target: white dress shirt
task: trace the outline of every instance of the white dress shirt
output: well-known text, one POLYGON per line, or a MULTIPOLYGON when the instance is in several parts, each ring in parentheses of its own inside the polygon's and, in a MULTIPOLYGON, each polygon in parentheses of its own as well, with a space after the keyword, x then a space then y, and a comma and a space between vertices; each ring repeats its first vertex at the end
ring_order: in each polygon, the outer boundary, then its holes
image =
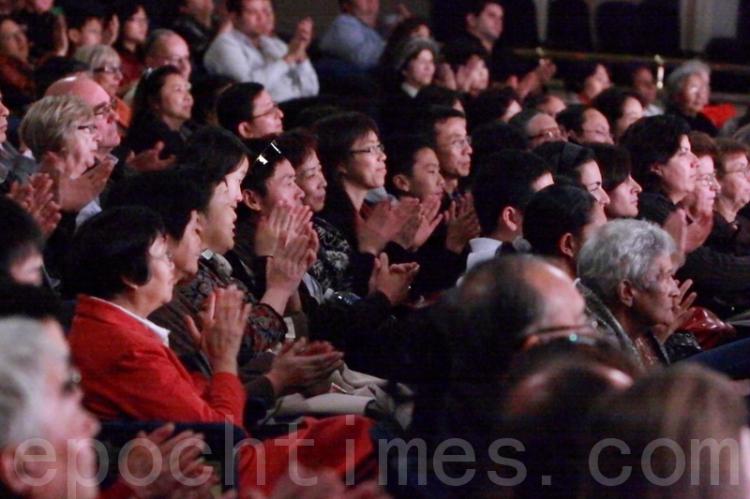
POLYGON ((291 99, 318 95, 319 85, 317 75, 309 59, 297 64, 289 64, 282 58, 288 54, 288 46, 280 38, 261 36, 257 47, 246 35, 237 30, 232 30, 216 37, 207 50, 204 56, 204 66, 209 73, 223 75, 240 82, 256 82, 262 84, 276 102, 283 102, 291 99))

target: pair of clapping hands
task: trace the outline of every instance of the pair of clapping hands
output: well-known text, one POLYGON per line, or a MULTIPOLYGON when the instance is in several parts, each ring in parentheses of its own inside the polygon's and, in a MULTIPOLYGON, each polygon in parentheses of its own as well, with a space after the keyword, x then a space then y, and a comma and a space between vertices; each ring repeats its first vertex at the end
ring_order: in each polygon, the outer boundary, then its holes
MULTIPOLYGON (((237 357, 252 305, 245 302, 245 293, 234 286, 214 290, 207 299, 204 308, 199 315, 201 325, 200 330, 191 317, 186 317, 186 321, 195 342, 206 355, 215 372, 228 372, 237 375, 237 357)), ((326 391, 328 379, 333 372, 343 366, 343 353, 338 351, 328 342, 308 342, 305 338, 283 344, 274 359, 266 376, 271 383, 277 396, 302 391, 308 393, 326 391)))
POLYGON ((390 242, 395 242, 405 249, 415 251, 423 246, 441 222, 445 221, 448 232, 446 244, 450 250, 460 253, 471 238, 476 237, 480 231, 471 195, 460 197, 451 203, 447 210, 440 212, 441 200, 435 196, 420 202, 418 199, 409 197, 401 198, 398 202, 384 201, 375 205, 366 212, 364 217, 357 217, 357 233, 360 252, 378 254, 390 242))
POLYGON ((8 196, 30 213, 37 223, 45 236, 51 235, 54 231, 61 218, 63 212, 76 213, 96 198, 103 191, 114 168, 116 160, 108 157, 79 177, 72 179, 57 170, 42 171, 30 176, 29 181, 23 184, 17 182, 11 185, 8 196))

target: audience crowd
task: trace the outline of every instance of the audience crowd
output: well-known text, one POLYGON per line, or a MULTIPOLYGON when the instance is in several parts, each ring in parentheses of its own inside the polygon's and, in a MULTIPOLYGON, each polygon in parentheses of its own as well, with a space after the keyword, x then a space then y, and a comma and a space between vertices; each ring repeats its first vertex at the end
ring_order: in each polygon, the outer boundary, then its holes
POLYGON ((670 69, 660 93, 651 66, 628 67, 625 81, 603 62, 560 63, 519 59, 503 41, 504 28, 514 22, 508 0, 466 0, 452 39, 434 39, 429 22, 403 8, 383 13, 378 0, 339 0, 340 14, 320 33, 310 18, 293 20, 291 33, 279 32, 273 0, 66 1, 20 0, 0 4, 0 496, 12 498, 378 498, 390 497, 561 498, 744 498, 750 496, 750 430, 746 404, 750 389, 750 113, 730 120, 712 107, 709 65, 694 59, 670 69))

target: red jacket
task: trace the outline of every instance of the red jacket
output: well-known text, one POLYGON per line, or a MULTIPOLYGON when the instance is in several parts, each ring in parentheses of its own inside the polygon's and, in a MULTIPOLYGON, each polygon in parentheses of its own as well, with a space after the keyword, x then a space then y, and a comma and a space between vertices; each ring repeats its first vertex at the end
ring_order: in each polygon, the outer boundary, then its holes
POLYGON ((199 374, 189 374, 174 353, 147 327, 112 304, 86 296, 79 296, 69 338, 74 363, 81 372, 85 406, 102 420, 127 419, 184 422, 223 422, 228 419, 237 426, 242 426, 245 397, 244 389, 237 376, 227 373, 216 373, 210 380, 199 374))
MULTIPOLYGON (((174 353, 147 327, 112 304, 86 296, 79 296, 69 339, 74 362, 81 372, 85 407, 104 420, 121 419, 152 420, 180 422, 224 422, 226 417, 241 427, 245 396, 243 388, 237 376, 218 372, 209 381, 201 375, 188 373, 174 353)), ((310 469, 331 469, 342 477, 351 472, 358 478, 371 479, 376 470, 369 432, 373 423, 365 417, 343 416, 319 420, 305 418, 294 433, 262 442, 247 441, 241 448, 239 467, 242 490, 259 488, 269 493, 280 477, 284 476, 291 462, 295 461, 310 469)), ((126 488, 121 484, 103 497, 119 497, 126 488)))

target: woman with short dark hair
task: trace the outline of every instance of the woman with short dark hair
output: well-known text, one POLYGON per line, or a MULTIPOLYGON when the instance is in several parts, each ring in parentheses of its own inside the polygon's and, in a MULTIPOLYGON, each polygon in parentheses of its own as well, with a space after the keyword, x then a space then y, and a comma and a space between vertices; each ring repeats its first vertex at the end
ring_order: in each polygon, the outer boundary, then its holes
POLYGON ((591 193, 599 203, 605 206, 610 202, 609 196, 602 187, 602 176, 594 155, 590 148, 567 142, 556 141, 545 143, 535 148, 533 152, 548 161, 553 170, 553 174, 556 179, 563 178, 591 193))
MULTIPOLYGON (((245 300, 245 293, 235 287, 212 290, 208 301, 213 305, 201 314, 203 331, 198 331, 193 322, 191 327, 212 369, 212 374, 189 373, 168 345, 169 330, 157 326, 146 318, 151 312, 170 301, 174 284, 174 266, 167 248, 162 221, 153 211, 139 207, 119 207, 96 215, 82 225, 73 241, 70 264, 76 275, 71 285, 80 293, 69 338, 73 359, 81 371, 85 406, 103 420, 127 419, 141 421, 157 420, 191 423, 229 423, 244 427, 245 388, 238 377, 238 353, 251 307, 245 300)), ((274 463, 287 462, 292 452, 307 468, 330 467, 342 474, 362 465, 372 452, 369 434, 371 423, 367 419, 350 417, 346 420, 335 418, 304 422, 298 432, 284 436, 286 444, 270 439, 258 446, 245 446, 238 454, 239 486, 255 488, 272 487, 286 468, 274 463), (307 438, 304 450, 298 449, 307 438)), ((286 346, 282 352, 300 352, 306 343, 286 346)))
POLYGON ((631 156, 633 177, 644 189, 639 198, 639 213, 642 217, 663 225, 668 217, 695 188, 695 181, 698 159, 692 152, 688 136, 689 130, 686 124, 677 117, 665 115, 645 118, 633 124, 622 137, 621 144, 628 149, 631 156))
MULTIPOLYGON (((174 265, 165 239, 163 222, 156 213, 141 207, 122 207, 106 211, 85 222, 76 234, 71 249, 69 261, 71 291, 79 294, 69 339, 74 359, 83 376, 84 402, 90 410, 103 419, 121 419, 125 418, 185 421, 223 422, 227 418, 242 425, 244 391, 237 375, 237 352, 243 331, 241 319, 246 319, 250 306, 239 307, 233 314, 222 315, 228 328, 213 331, 227 341, 224 347, 207 353, 216 373, 203 393, 167 346, 168 331, 147 320, 148 315, 171 300, 175 282, 174 265)), ((242 298, 232 291, 233 305, 241 304, 242 298)))
MULTIPOLYGON (((315 224, 321 243, 319 257, 325 269, 323 273, 314 276, 319 282, 337 291, 351 291, 362 296, 367 294, 368 283, 375 258, 404 226, 411 208, 396 213, 396 210, 407 208, 407 203, 399 203, 395 209, 389 201, 383 201, 374 207, 366 222, 362 214, 368 210, 366 199, 368 192, 384 187, 386 177, 385 150, 380 140, 378 127, 372 119, 361 113, 347 112, 330 116, 317 122, 314 130, 318 138, 318 154, 328 186, 325 205, 315 224)), ((410 204, 412 208, 416 208, 416 201, 410 204)))
POLYGON ((632 178, 630 157, 628 150, 623 147, 603 144, 589 144, 588 147, 593 151, 602 175, 602 186, 610 199, 610 203, 605 206, 605 213, 609 219, 622 218, 630 218, 638 216, 638 196, 642 189, 640 185, 632 178))
POLYGON ((638 96, 634 92, 624 91, 614 88, 610 88, 600 93, 592 102, 592 106, 601 112, 607 119, 615 143, 618 142, 629 126, 643 117, 643 106, 638 96))

